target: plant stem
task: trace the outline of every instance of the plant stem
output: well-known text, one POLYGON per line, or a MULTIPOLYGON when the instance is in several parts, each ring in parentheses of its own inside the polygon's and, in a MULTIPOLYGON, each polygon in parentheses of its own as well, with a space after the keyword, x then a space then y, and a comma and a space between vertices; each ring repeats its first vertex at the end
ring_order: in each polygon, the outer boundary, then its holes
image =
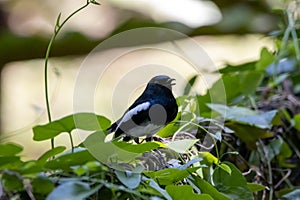
POLYGON ((70 138, 71 148, 72 153, 74 153, 74 144, 71 132, 68 132, 70 138))
MULTIPOLYGON (((50 54, 54 41, 62 27, 64 26, 67 21, 77 13, 86 7, 91 3, 89 2, 91 1, 87 0, 86 4, 81 7, 72 13, 60 24, 59 23, 59 19, 60 21, 61 14, 58 16, 54 30, 54 32, 48 45, 45 57, 44 69, 45 89, 46 111, 47 110, 48 121, 50 122, 52 121, 51 114, 49 97, 49 93, 48 88, 49 88, 48 83, 48 63, 50 54)), ((54 149, 54 140, 52 137, 51 142, 51 148, 54 149)))

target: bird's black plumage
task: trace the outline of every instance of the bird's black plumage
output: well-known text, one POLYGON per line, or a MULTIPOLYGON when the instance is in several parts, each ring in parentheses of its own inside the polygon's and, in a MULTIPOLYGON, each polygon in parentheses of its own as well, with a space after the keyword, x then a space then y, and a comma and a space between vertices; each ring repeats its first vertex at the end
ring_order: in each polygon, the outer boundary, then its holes
POLYGON ((176 84, 172 82, 175 80, 165 75, 160 75, 152 78, 148 83, 145 89, 141 95, 136 100, 126 111, 122 117, 110 126, 107 130, 109 132, 115 132, 114 138, 118 137, 123 134, 125 135, 125 141, 131 138, 135 139, 142 136, 150 137, 157 132, 167 124, 174 120, 176 116, 178 111, 178 107, 175 99, 172 93, 172 86, 176 84))

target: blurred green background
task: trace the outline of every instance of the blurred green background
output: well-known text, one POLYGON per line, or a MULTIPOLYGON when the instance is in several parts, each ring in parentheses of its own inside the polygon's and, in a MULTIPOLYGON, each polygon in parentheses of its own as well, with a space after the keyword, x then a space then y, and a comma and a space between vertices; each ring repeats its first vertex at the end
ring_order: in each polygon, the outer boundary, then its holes
MULTIPOLYGON (((190 0, 110 0, 104 1, 99 0, 100 6, 92 5, 75 15, 65 26, 55 42, 51 53, 50 66, 50 97, 53 119, 57 119, 73 112, 73 91, 79 67, 89 52, 102 41, 116 34, 126 30, 142 27, 160 27, 169 28, 183 33, 191 37, 201 45, 218 68, 222 67, 226 63, 237 64, 258 59, 262 47, 275 48, 272 39, 265 37, 270 33, 278 29, 282 19, 275 9, 289 7, 293 1, 273 0, 216 0, 212 1, 190 0)), ((1 141, 13 141, 21 144, 25 147, 24 155, 28 158, 37 157, 50 146, 49 142, 32 142, 32 126, 48 122, 45 111, 44 88, 44 58, 47 47, 54 28, 57 16, 61 12, 61 19, 65 19, 68 15, 81 6, 85 4, 85 0, 0 0, 0 59, 1 81, 1 141)), ((100 113, 110 118, 115 117, 108 108, 100 113)), ((131 59, 142 59, 147 54, 129 58, 131 59)), ((56 144, 65 143, 65 135, 56 144)), ((101 99, 103 104, 109 104, 109 99, 101 99)), ((109 48, 104 52, 98 52, 102 54, 109 53, 109 48)), ((217 78, 212 76, 212 83, 217 78)), ((117 51, 116 47, 110 51, 117 51)), ((201 88, 201 92, 207 88, 201 88)))

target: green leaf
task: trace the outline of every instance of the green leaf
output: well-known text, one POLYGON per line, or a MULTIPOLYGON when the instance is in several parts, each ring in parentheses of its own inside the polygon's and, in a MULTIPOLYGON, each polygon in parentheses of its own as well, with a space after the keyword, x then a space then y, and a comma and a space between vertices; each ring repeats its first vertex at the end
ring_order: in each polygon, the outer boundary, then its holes
POLYGON ((231 173, 231 168, 227 165, 224 163, 222 163, 219 165, 218 166, 230 175, 231 173))
POLYGON ((159 184, 152 179, 149 179, 145 177, 143 177, 143 180, 145 180, 149 181, 149 186, 157 191, 168 200, 172 200, 172 199, 168 193, 158 185, 159 184))
POLYGON ((31 160, 31 161, 24 162, 22 166, 17 169, 18 172, 23 175, 26 174, 33 174, 41 172, 43 172, 43 170, 44 170, 42 165, 36 161, 35 160, 31 160))
POLYGON ((74 114, 73 117, 75 125, 76 128, 79 129, 91 131, 100 130, 106 130, 110 125, 110 120, 105 117, 100 115, 96 115, 93 113, 76 113, 78 114, 74 114))
POLYGON ((207 182, 203 179, 193 175, 192 176, 193 179, 191 181, 200 189, 202 193, 208 194, 215 200, 230 200, 230 198, 229 198, 223 194, 219 192, 216 188, 207 182))
POLYGON ((247 183, 248 188, 253 192, 258 192, 263 190, 267 187, 266 186, 260 185, 261 184, 251 183, 247 183))
POLYGON ((235 66, 231 65, 227 65, 227 66, 223 68, 218 71, 219 72, 223 74, 235 72, 247 71, 251 70, 251 71, 255 69, 255 64, 257 63, 253 62, 248 62, 250 63, 247 63, 235 66))
POLYGON ((273 120, 276 116, 278 111, 274 110, 262 113, 243 107, 229 107, 225 105, 219 104, 208 104, 208 107, 222 115, 226 120, 229 120, 251 125, 256 126, 260 128, 271 128, 273 124, 273 120))
POLYGON ((157 171, 149 172, 144 172, 145 175, 155 180, 158 184, 163 185, 168 185, 176 183, 184 178, 188 176, 193 172, 197 170, 199 168, 189 168, 185 170, 181 170, 176 168, 170 168, 161 170, 157 171))
POLYGON ((220 80, 216 82, 213 86, 209 91, 210 96, 211 94, 212 102, 210 103, 218 103, 225 104, 227 101, 228 103, 230 102, 234 99, 241 95, 240 84, 240 80, 239 76, 235 75, 228 74, 224 74, 220 80))
POLYGON ((242 174, 232 163, 226 162, 225 162, 231 169, 231 174, 229 174, 220 168, 216 168, 213 174, 213 180, 215 184, 215 187, 221 192, 233 200, 241 200, 239 199, 248 200, 254 200, 253 194, 251 190, 249 189, 245 178, 242 174))
POLYGON ((0 156, 0 169, 5 170, 5 169, 12 170, 16 170, 20 168, 24 163, 25 162, 22 162, 19 156, 0 156))
POLYGON ((213 110, 217 112, 226 119, 237 119, 241 117, 252 115, 256 115, 258 113, 250 109, 244 107, 240 107, 234 106, 236 107, 230 107, 223 104, 207 104, 207 106, 211 108, 213 110))
MULTIPOLYGON (((241 95, 240 84, 240 79, 237 75, 225 74, 219 79, 213 85, 207 92, 207 94, 200 96, 197 97, 198 101, 198 105, 202 116, 203 114, 201 113, 205 113, 210 111, 210 109, 207 105, 208 103, 217 104, 223 104, 230 103, 235 99, 241 95)), ((209 117, 211 117, 210 114, 209 117)))
MULTIPOLYGON (((164 138, 172 136, 178 129, 180 127, 175 123, 169 123, 168 125, 163 128, 157 133, 156 134, 161 137, 164 138)), ((176 122, 176 119, 175 120, 176 122)))
POLYGON ((217 159, 215 156, 208 152, 200 152, 198 153, 200 158, 203 158, 203 163, 209 165, 207 166, 212 166, 210 165, 214 164, 218 165, 219 163, 218 157, 217 159))
POLYGON ((292 168, 296 166, 296 165, 286 162, 286 159, 292 156, 292 151, 288 145, 282 138, 278 136, 278 138, 274 139, 271 141, 270 141, 268 145, 259 144, 258 146, 258 150, 253 152, 251 158, 250 162, 254 163, 253 164, 258 163, 260 159, 260 155, 265 155, 266 158, 271 161, 276 155, 276 160, 280 166, 288 168, 292 168))
POLYGON ((167 147, 175 151, 175 152, 182 153, 187 153, 192 146, 197 142, 200 140, 197 139, 182 139, 184 140, 173 141, 165 144, 167 147))
POLYGON ((66 148, 67 147, 61 146, 57 146, 59 147, 55 147, 54 149, 49 150, 43 154, 43 155, 38 158, 38 161, 42 163, 44 163, 50 158, 58 154, 63 152, 66 148))
POLYGON ((95 0, 90 0, 90 3, 97 5, 102 5, 99 3, 95 0))
POLYGON ((73 166, 82 165, 90 161, 95 161, 96 159, 87 151, 89 150, 82 150, 80 151, 79 151, 72 153, 65 154, 55 158, 54 160, 48 161, 45 165, 46 168, 53 169, 62 169, 68 171, 72 171, 71 168, 73 166))
POLYGON ((172 136, 178 129, 179 127, 179 125, 175 122, 180 119, 181 115, 181 112, 178 112, 176 117, 173 121, 163 128, 158 132, 156 134, 159 136, 164 138, 172 136))
POLYGON ((73 171, 77 176, 81 176, 86 173, 88 172, 88 170, 86 166, 85 165, 83 166, 78 166, 72 167, 73 171))
POLYGON ((296 114, 294 117, 294 126, 299 132, 300 130, 300 114, 296 114))
MULTIPOLYGON (((83 143, 84 145, 94 157, 98 160, 103 163, 108 163, 112 164, 112 162, 124 163, 133 162, 136 158, 141 156, 141 153, 130 152, 119 147, 113 142, 104 142, 105 138, 105 133, 102 131, 98 131, 91 134, 87 137, 83 143)), ((147 148, 157 146, 157 144, 150 143, 150 145, 142 145, 141 149, 142 148, 147 148)), ((133 146, 126 144, 121 142, 120 144, 125 146, 130 149, 134 149, 133 146)))
POLYGON ((118 179, 126 186, 131 189, 135 189, 136 188, 140 185, 141 179, 141 172, 142 172, 144 168, 142 167, 137 167, 140 169, 136 169, 132 171, 122 171, 116 170, 115 173, 118 179))
POLYGON ((245 95, 250 95, 254 93, 257 89, 257 88, 261 83, 263 79, 264 75, 264 73, 256 71, 249 71, 242 73, 240 76, 240 86, 241 92, 245 95))
MULTIPOLYGON (((177 164, 180 165, 176 168, 183 170, 186 169, 192 165, 196 164, 197 163, 198 163, 204 159, 200 158, 196 158, 198 157, 194 158, 190 160, 183 165, 177 164)), ((198 164, 197 167, 199 166, 198 164)))
POLYGON ((60 12, 56 20, 56 27, 60 27, 60 24, 61 14, 60 12))
POLYGON ((245 124, 241 124, 237 122, 227 122, 225 125, 229 128, 234 131, 234 133, 241 141, 245 142, 248 147, 249 148, 253 150, 256 149, 256 142, 258 139, 265 138, 270 138, 274 136, 272 133, 266 130, 259 128, 258 127, 245 124))
POLYGON ((225 119, 230 122, 226 122, 226 126, 235 132, 233 133, 238 137, 244 142, 245 142, 250 149, 257 149, 255 144, 258 139, 263 138, 270 138, 274 135, 263 128, 271 128, 273 123, 274 118, 277 116, 277 111, 275 110, 263 113, 259 113, 250 109, 242 107, 229 107, 225 105, 217 104, 208 104, 209 107, 217 112, 222 115, 225 119))
POLYGON ((197 79, 198 75, 194 75, 188 82, 185 87, 184 90, 184 95, 188 95, 190 92, 192 88, 195 83, 196 79, 197 79))
POLYGON ((34 178, 31 183, 32 188, 34 193, 42 194, 43 195, 47 195, 55 188, 53 183, 49 179, 48 177, 44 176, 39 176, 35 178, 34 178))
POLYGON ((34 127, 33 130, 34 135, 33 139, 36 141, 41 141, 51 139, 64 132, 70 133, 71 131, 75 129, 79 129, 91 131, 96 130, 106 130, 110 125, 110 121, 106 118, 102 116, 98 116, 92 113, 76 113, 78 114, 71 115, 52 122, 44 125, 39 125, 34 127))
POLYGON ((270 161, 276 156, 280 153, 281 147, 283 143, 283 140, 281 138, 277 138, 279 139, 272 140, 269 144, 265 146, 264 153, 267 158, 268 156, 268 158, 270 161))
POLYGON ((85 199, 92 195, 93 194, 98 191, 101 186, 101 185, 98 186, 94 188, 90 188, 89 184, 87 183, 76 181, 72 181, 62 184, 56 188, 47 196, 46 200, 68 199, 76 200, 80 200, 85 199))
POLYGON ((172 185, 168 185, 167 187, 166 185, 166 190, 172 198, 174 200, 180 200, 184 199, 195 200, 213 200, 213 199, 210 195, 206 194, 196 194, 193 192, 193 188, 189 185, 176 186, 172 185))
POLYGON ((260 55, 260 59, 259 60, 256 64, 256 69, 259 70, 265 70, 271 63, 275 61, 275 57, 269 52, 267 48, 263 48, 261 51, 260 55))
POLYGON ((8 143, 4 144, 0 144, 0 156, 12 156, 16 155, 22 151, 23 149, 23 147, 17 144, 11 143, 8 143))
POLYGON ((288 144, 284 141, 282 142, 284 143, 282 143, 279 155, 277 156, 279 165, 282 167, 289 168, 293 168, 297 166, 294 164, 293 164, 286 162, 286 159, 291 157, 293 154, 292 150, 291 149, 288 144))
POLYGON ((3 185, 3 188, 8 191, 20 191, 24 190, 23 181, 20 175, 15 172, 9 171, 4 171, 1 178, 2 179, 1 181, 3 185))
POLYGON ((126 151, 137 153, 142 153, 150 151, 158 148, 162 146, 161 145, 155 142, 150 142, 138 144, 134 144, 126 142, 120 141, 116 141, 112 143, 122 149, 126 151))

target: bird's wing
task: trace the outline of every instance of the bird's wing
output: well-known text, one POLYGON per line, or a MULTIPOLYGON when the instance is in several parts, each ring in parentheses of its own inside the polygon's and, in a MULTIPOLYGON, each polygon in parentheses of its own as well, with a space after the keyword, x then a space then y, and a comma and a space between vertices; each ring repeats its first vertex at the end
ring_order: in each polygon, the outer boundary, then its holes
POLYGON ((140 104, 139 104, 135 106, 131 106, 129 110, 126 112, 125 113, 121 119, 119 120, 118 125, 116 129, 117 130, 124 124, 129 121, 132 121, 133 124, 132 118, 139 113, 139 112, 148 110, 150 108, 151 104, 150 102, 145 102, 140 104))

